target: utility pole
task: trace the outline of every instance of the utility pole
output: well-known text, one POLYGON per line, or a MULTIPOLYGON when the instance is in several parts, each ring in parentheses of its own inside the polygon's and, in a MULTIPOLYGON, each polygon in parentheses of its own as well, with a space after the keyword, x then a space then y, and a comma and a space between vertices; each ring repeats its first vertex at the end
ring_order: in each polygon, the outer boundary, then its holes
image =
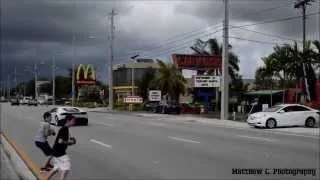
MULTIPOLYGON (((319 34, 318 35, 318 39, 320 43, 320 13, 318 15, 318 32, 319 34)), ((318 0, 318 12, 320 12, 320 4, 320 0, 318 0)))
POLYGON ((132 65, 131 71, 132 75, 131 76, 132 80, 131 78, 132 85, 131 83, 132 89, 132 96, 134 96, 134 92, 135 80, 135 74, 134 76, 135 72, 135 67, 134 66, 135 64, 135 60, 139 55, 140 54, 136 55, 130 58, 134 61, 134 63, 132 65))
POLYGON ((229 46, 228 37, 229 33, 228 32, 228 25, 229 27, 228 16, 229 0, 224 0, 225 14, 224 26, 223 39, 224 39, 223 44, 223 49, 222 68, 222 74, 221 93, 221 115, 220 119, 223 120, 224 120, 228 119, 229 109, 229 81, 228 62, 228 50, 229 46))
POLYGON ((108 62, 108 67, 109 85, 109 110, 113 110, 113 62, 114 56, 113 52, 114 48, 113 49, 114 39, 114 29, 115 31, 114 22, 114 17, 116 14, 115 10, 113 7, 111 14, 110 12, 111 20, 111 24, 110 29, 111 27, 110 33, 110 37, 109 35, 110 41, 110 60, 108 62))
MULTIPOLYGON (((74 106, 75 96, 75 65, 73 61, 72 64, 72 83, 71 81, 72 85, 72 106, 74 106)), ((76 36, 74 35, 73 34, 72 45, 73 55, 74 57, 72 58, 75 58, 75 51, 74 44, 76 36)))
MULTIPOLYGON (((302 8, 303 18, 303 48, 303 52, 305 52, 306 38, 306 6, 309 5, 310 5, 309 2, 314 0, 301 0, 295 4, 294 8, 302 8)), ((306 67, 305 63, 302 63, 303 72, 304 76, 305 87, 307 95, 307 100, 310 101, 311 99, 310 95, 308 82, 307 78, 306 67)))
POLYGON ((56 100, 55 95, 55 72, 56 68, 55 63, 55 55, 53 55, 52 60, 52 91, 53 101, 53 105, 55 105, 55 98, 56 100))
POLYGON ((14 81, 15 93, 17 96, 17 70, 15 65, 14 70, 14 81))
POLYGON ((10 75, 8 75, 7 78, 7 89, 8 87, 7 91, 8 89, 7 94, 9 100, 10 98, 10 75))
POLYGON ((37 63, 35 63, 34 66, 34 73, 35 87, 34 86, 35 90, 35 99, 39 98, 38 97, 37 81, 37 63))

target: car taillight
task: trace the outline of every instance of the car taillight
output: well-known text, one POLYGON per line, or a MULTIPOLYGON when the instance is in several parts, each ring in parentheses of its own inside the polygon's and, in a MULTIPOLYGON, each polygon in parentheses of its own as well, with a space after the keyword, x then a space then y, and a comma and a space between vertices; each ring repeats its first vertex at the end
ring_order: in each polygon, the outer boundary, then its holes
POLYGON ((81 114, 87 114, 87 112, 81 112, 81 114))

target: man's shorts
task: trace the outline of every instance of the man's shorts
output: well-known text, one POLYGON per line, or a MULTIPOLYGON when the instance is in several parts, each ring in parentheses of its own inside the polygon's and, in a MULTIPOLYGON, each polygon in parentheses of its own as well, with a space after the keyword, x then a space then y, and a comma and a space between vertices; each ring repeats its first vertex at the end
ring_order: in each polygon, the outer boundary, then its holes
POLYGON ((35 145, 40 149, 41 149, 43 153, 47 156, 50 156, 52 153, 52 149, 46 140, 46 142, 43 142, 35 141, 35 145))
POLYGON ((53 160, 54 168, 52 169, 57 170, 64 171, 71 170, 71 164, 70 159, 68 155, 64 155, 60 157, 53 157, 53 160))

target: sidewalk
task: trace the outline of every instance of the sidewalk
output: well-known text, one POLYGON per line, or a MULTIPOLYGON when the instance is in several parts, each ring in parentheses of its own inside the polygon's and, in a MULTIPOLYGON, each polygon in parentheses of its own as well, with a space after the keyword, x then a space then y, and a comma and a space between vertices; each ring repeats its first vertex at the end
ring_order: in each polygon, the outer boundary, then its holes
POLYGON ((18 180, 19 178, 17 174, 13 168, 13 167, 7 155, 4 151, 2 146, 0 143, 0 152, 1 158, 0 179, 7 180, 7 179, 14 180, 18 180))

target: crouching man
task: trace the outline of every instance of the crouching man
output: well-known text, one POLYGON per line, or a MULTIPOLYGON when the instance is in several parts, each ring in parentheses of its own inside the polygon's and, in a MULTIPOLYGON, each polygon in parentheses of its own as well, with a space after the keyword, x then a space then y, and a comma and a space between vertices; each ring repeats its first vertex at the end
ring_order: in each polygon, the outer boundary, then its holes
POLYGON ((53 162, 54 166, 47 176, 46 179, 47 180, 51 179, 59 170, 60 172, 60 180, 65 180, 66 177, 68 173, 71 169, 71 164, 70 159, 65 150, 69 147, 68 146, 76 144, 76 140, 74 137, 70 137, 69 131, 69 127, 73 126, 75 124, 75 120, 74 116, 70 115, 66 115, 66 119, 65 117, 66 122, 64 126, 60 128, 56 137, 52 150, 53 162))

